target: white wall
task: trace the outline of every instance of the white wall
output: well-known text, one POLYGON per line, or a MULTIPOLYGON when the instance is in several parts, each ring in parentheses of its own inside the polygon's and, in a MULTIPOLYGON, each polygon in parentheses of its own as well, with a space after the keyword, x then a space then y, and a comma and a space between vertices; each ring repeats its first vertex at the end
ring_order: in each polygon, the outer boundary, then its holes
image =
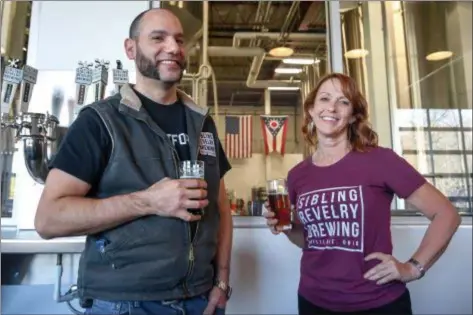
MULTIPOLYGON (((258 218, 234 218, 239 221, 254 220, 261 222, 259 228, 237 228, 234 232, 231 269, 231 284, 233 288, 233 295, 227 306, 227 314, 297 314, 297 291, 300 274, 300 266, 301 250, 288 241, 284 235, 275 236, 264 226, 264 222, 258 218)), ((409 284, 414 314, 472 314, 472 278, 472 233, 471 218, 464 218, 463 224, 453 238, 446 252, 428 272, 424 278, 409 284)), ((69 314, 65 304, 57 304, 52 299, 56 255, 34 255, 27 277, 23 281, 21 287, 2 286, 2 314, 69 314), (25 297, 29 299, 25 304, 25 297)), ((428 221, 424 218, 395 218, 391 227, 394 249, 394 256, 402 261, 407 260, 419 245, 426 230, 428 221)), ((63 259, 64 268, 63 277, 64 291, 77 280, 78 255, 67 255, 63 259)))
POLYGON ((133 63, 127 60, 123 46, 124 39, 128 36, 128 28, 134 17, 142 11, 147 9, 149 5, 147 1, 121 1, 117 2, 103 1, 33 1, 28 60, 29 64, 41 70, 75 70, 78 61, 92 61, 96 58, 104 59, 113 62, 117 59, 122 60, 124 68, 133 70, 133 63))

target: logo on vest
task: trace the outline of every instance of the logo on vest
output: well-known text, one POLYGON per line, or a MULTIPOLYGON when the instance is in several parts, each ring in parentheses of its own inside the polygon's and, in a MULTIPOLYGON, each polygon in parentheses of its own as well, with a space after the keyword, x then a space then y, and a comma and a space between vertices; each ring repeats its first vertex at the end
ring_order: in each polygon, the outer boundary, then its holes
POLYGON ((202 132, 200 136, 200 154, 202 155, 206 155, 216 157, 216 150, 214 138, 212 133, 208 132, 202 132))

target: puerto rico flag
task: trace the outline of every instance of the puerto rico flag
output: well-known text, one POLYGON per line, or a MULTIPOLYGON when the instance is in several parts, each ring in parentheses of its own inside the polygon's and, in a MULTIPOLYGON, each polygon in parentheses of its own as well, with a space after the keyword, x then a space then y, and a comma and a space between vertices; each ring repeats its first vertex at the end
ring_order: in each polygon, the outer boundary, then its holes
POLYGON ((265 151, 266 155, 267 155, 273 152, 276 152, 284 156, 285 150, 285 146, 287 131, 288 120, 288 116, 279 116, 261 115, 261 120, 262 130, 265 146, 265 151))

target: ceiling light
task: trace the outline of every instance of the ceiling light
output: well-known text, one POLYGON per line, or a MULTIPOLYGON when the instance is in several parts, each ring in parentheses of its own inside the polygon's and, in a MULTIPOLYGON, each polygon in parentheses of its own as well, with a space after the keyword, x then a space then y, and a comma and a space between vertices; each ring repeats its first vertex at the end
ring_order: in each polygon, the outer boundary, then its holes
POLYGON ((449 58, 453 55, 453 52, 449 51, 439 51, 431 53, 430 54, 426 56, 426 60, 431 61, 438 61, 443 60, 449 58))
POLYGON ((316 58, 286 58, 281 61, 286 64, 290 64, 307 65, 320 63, 320 60, 316 58))
POLYGON ((301 88, 297 87, 283 87, 271 86, 273 87, 268 87, 268 90, 279 91, 291 91, 298 90, 301 88))
POLYGON ((274 57, 287 57, 291 56, 294 52, 295 51, 291 48, 287 47, 278 47, 271 49, 269 52, 270 55, 274 57))
POLYGON ((302 69, 298 68, 276 68, 275 71, 275 73, 282 74, 297 74, 302 72, 302 69))
POLYGON ((362 49, 352 49, 354 50, 350 50, 345 53, 345 57, 349 59, 355 59, 362 58, 368 55, 369 54, 368 50, 362 49))

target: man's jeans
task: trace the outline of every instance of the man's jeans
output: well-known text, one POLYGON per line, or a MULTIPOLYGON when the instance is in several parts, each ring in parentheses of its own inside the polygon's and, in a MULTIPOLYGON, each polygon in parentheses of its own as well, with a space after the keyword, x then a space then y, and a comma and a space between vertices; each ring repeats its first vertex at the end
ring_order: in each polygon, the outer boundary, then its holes
MULTIPOLYGON (((98 300, 94 300, 92 307, 86 310, 85 314, 90 315, 123 315, 121 314, 133 315, 202 315, 208 303, 207 296, 200 296, 185 300, 164 301, 129 301, 113 302, 98 300)), ((224 315, 226 310, 217 308, 214 313, 214 315, 224 315)))

